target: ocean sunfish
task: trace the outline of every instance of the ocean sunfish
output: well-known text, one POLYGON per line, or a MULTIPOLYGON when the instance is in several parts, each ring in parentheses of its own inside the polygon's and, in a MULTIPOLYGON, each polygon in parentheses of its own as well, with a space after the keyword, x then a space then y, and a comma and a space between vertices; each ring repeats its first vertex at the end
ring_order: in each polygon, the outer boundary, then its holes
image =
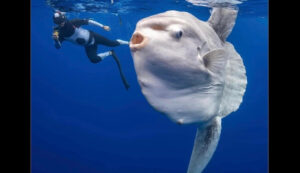
POLYGON ((166 115, 173 121, 179 124, 186 124, 197 123, 198 127, 194 143, 194 145, 187 173, 200 173, 205 168, 212 156, 216 148, 220 136, 221 126, 221 119, 239 108, 244 94, 247 82, 246 73, 242 58, 236 51, 231 43, 227 42, 226 39, 234 27, 238 10, 231 8, 213 8, 208 21, 201 21, 194 16, 187 12, 182 12, 171 10, 142 19, 138 23, 130 41, 130 48, 139 85, 144 96, 151 106, 156 110, 166 115))

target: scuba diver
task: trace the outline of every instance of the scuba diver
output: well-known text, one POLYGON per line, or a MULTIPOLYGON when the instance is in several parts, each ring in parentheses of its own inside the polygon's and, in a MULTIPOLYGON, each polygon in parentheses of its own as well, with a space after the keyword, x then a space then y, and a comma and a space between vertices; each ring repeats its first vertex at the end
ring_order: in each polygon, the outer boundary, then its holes
POLYGON ((97 48, 99 44, 111 47, 115 47, 121 45, 129 45, 128 41, 125 41, 120 39, 114 40, 110 40, 90 30, 84 29, 80 27, 83 25, 92 25, 100 27, 107 31, 110 31, 110 27, 97 22, 90 19, 78 19, 68 20, 65 15, 65 13, 57 10, 53 16, 53 21, 57 26, 54 27, 52 37, 55 40, 55 48, 60 49, 63 41, 69 41, 79 45, 84 46, 87 55, 89 59, 92 63, 97 63, 109 56, 112 56, 116 62, 118 66, 121 77, 126 90, 128 90, 129 86, 123 74, 119 60, 114 51, 112 50, 102 53, 97 54, 97 48))

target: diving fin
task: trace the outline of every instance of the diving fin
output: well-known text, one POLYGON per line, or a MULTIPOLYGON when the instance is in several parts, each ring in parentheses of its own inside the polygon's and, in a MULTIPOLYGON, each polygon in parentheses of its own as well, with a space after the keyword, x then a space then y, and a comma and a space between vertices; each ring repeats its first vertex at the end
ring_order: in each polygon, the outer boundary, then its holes
POLYGON ((120 74, 122 81, 126 89, 127 90, 128 90, 130 86, 126 80, 126 79, 122 71, 121 65, 119 60, 114 51, 115 50, 111 50, 111 53, 113 54, 111 54, 113 58, 117 64, 120 74))

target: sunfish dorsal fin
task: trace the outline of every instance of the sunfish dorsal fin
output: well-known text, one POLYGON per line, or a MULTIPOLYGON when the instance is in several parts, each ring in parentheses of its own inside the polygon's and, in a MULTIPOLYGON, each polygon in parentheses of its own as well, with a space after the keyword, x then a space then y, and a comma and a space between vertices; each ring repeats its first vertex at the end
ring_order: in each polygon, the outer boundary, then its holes
POLYGON ((208 20, 209 25, 213 28, 219 37, 224 43, 231 32, 235 24, 236 19, 238 11, 238 10, 231 8, 213 8, 211 14, 210 18, 208 20))

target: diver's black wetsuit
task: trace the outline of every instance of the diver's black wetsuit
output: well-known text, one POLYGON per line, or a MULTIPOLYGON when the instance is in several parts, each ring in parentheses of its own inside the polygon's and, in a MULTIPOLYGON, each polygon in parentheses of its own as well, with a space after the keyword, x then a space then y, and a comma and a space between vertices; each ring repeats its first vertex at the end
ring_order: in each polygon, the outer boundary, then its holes
MULTIPOLYGON (((58 31, 59 41, 61 43, 65 40, 67 40, 80 45, 84 46, 85 48, 86 53, 91 62, 96 63, 97 63, 102 60, 100 56, 97 55, 97 48, 98 44, 100 44, 111 47, 119 46, 120 44, 118 41, 114 40, 110 40, 92 31, 81 28, 79 27, 83 25, 88 25, 88 19, 74 19, 72 20, 67 20, 63 27, 58 26, 54 27, 54 31, 58 31)), ((60 44, 55 44, 55 46, 58 50, 61 47, 60 44)))

